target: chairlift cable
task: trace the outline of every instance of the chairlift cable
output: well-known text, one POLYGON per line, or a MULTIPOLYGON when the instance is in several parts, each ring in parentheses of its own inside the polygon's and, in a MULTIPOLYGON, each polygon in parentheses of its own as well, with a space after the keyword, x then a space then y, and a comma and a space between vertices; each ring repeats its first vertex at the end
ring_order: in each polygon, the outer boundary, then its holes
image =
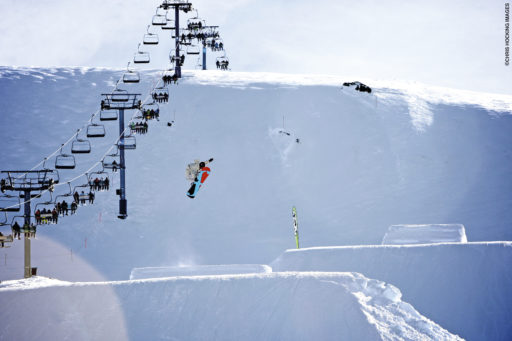
MULTIPOLYGON (((42 164, 48 159, 53 158, 57 153, 61 152, 63 147, 66 146, 76 138, 80 132, 88 126, 92 122, 94 118, 101 110, 98 109, 89 119, 86 123, 75 132, 69 139, 53 152, 47 156, 41 161, 31 168, 30 171, 31 171, 37 168, 42 164)), ((150 97, 150 93, 157 87, 155 86, 159 84, 160 80, 158 80, 151 91, 148 94, 144 102, 150 97)), ((31 199, 17 205, 13 205, 5 208, 11 208, 16 206, 20 206, 27 202, 31 202, 31 199)), ((112 92, 115 90, 122 79, 122 75, 117 81, 115 86, 112 92)), ((23 173, 15 179, 20 179, 28 173, 23 173)), ((97 161, 91 168, 92 169, 97 165, 101 163, 101 161, 97 161)), ((103 157, 107 155, 113 147, 111 147, 103 157)), ((71 182, 82 176, 83 174, 79 176, 71 180, 71 182)), ((42 192, 39 194, 45 194, 48 190, 42 192)), ((120 136, 116 140, 117 144, 121 136, 120 136)), ((127 128, 124 129, 123 133, 126 133, 127 128)), ((61 185, 59 184, 55 184, 54 187, 61 185)), ((132 120, 135 116, 135 113, 132 117, 132 120)))
MULTIPOLYGON (((72 182, 88 173, 98 165, 101 164, 102 160, 109 154, 114 147, 118 144, 121 137, 123 135, 128 131, 129 127, 128 126, 123 130, 122 135, 119 135, 115 141, 115 142, 105 153, 100 159, 100 161, 98 161, 85 172, 68 181, 67 182, 72 182)), ((154 90, 161 81, 161 77, 159 78, 155 78, 157 79, 156 84, 144 100, 145 103, 151 97, 150 93, 154 90)), ((58 187, 58 186, 66 184, 66 181, 64 182, 59 182, 59 184, 55 184, 54 187, 58 187)), ((136 115, 135 112, 130 120, 131 122, 135 117, 136 115)), ((89 123, 92 119, 92 116, 89 121, 89 123)), ((48 191, 47 189, 45 192, 48 191)), ((40 193, 43 194, 44 192, 40 193)))
MULTIPOLYGON (((31 168, 30 171, 34 170, 49 159, 54 157, 58 152, 62 153, 62 148, 75 140, 80 132, 86 128, 101 111, 98 109, 83 126, 78 129, 69 139, 53 152, 47 156, 41 161, 31 168)), ((129 127, 128 126, 123 130, 122 134, 117 137, 114 144, 106 151, 100 159, 100 161, 95 162, 87 171, 69 180, 54 184, 53 188, 63 185, 71 185, 69 184, 86 175, 96 167, 101 164, 103 159, 111 152, 114 147, 118 147, 119 139, 127 132, 129 127)), ((153 82, 153 87, 144 100, 143 103, 148 104, 148 99, 152 98, 151 94, 159 85, 163 78, 159 77, 156 81, 153 82)), ((34 198, 29 198, 23 202, 4 208, 6 209, 21 206, 32 201, 34 198)), ((117 81, 112 92, 113 93, 123 78, 122 74, 117 81)), ((39 193, 38 197, 48 192, 52 193, 49 188, 39 193)), ((23 173, 15 179, 20 179, 28 173, 23 173)), ((134 119, 137 114, 135 112, 130 121, 134 119)), ((174 110, 174 119, 176 114, 176 110, 174 110)), ((165 70, 161 72, 163 77, 165 70)), ((226 55, 225 48, 224 50, 224 56, 226 55)), ((165 86, 164 82, 163 86, 165 86)), ((196 15, 197 17, 197 10, 196 15)))
MULTIPOLYGON (((68 140, 53 152, 47 156, 41 161, 31 168, 29 171, 35 170, 37 168, 42 164, 48 159, 53 158, 62 148, 62 146, 66 146, 75 139, 79 132, 83 130, 93 119, 101 110, 97 110, 91 117, 87 122, 86 124, 79 128, 77 132, 72 135, 68 140)), ((23 173, 16 178, 16 179, 20 179, 28 173, 23 173)), ((116 86, 122 78, 122 75, 119 80, 116 82, 116 86)))
MULTIPOLYGON (((66 185, 73 182, 83 176, 84 176, 92 170, 101 163, 101 160, 110 153, 113 148, 118 145, 117 144, 122 136, 118 136, 118 137, 113 145, 103 154, 102 158, 91 166, 88 170, 74 178, 64 181, 54 185, 54 188, 62 185, 66 185)), ((13 208, 14 207, 24 205, 25 203, 32 202, 33 198, 29 198, 29 199, 22 202, 18 204, 7 207, 5 209, 13 208)), ((40 196, 50 191, 51 190, 47 189, 45 190, 40 192, 39 195, 40 196)), ((127 126, 123 132, 123 134, 127 131, 128 127, 127 126)), ((61 149, 60 147, 59 150, 61 149)))
MULTIPOLYGON (((54 188, 62 185, 66 185, 73 182, 81 177, 86 175, 98 165, 101 164, 101 160, 95 163, 85 172, 79 175, 74 178, 54 185, 54 188)), ((25 201, 15 205, 10 206, 5 208, 6 209, 18 206, 24 205, 25 203, 32 202, 32 200, 37 198, 29 198, 29 199, 25 201)), ((112 148, 117 145, 115 144, 114 144, 106 151, 102 158, 102 159, 111 152, 112 148)), ((40 192, 39 195, 40 196, 50 191, 47 189, 45 190, 40 192)), ((116 144, 117 143, 120 137, 116 140, 116 144)))

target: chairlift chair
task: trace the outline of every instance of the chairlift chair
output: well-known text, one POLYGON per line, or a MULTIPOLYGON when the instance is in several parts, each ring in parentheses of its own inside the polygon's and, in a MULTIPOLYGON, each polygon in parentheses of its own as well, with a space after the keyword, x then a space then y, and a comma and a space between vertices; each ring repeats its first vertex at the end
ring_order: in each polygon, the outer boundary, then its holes
MULTIPOLYGON (((143 44, 146 45, 157 45, 159 41, 158 35, 155 33, 153 33, 149 32, 149 27, 150 29, 151 25, 148 25, 147 29, 147 33, 143 36, 143 44)), ((166 18, 166 22, 167 24, 167 20, 166 18)))
POLYGON ((33 236, 29 233, 34 233, 35 235, 35 229, 30 229, 30 227, 29 226, 25 226, 25 217, 24 215, 22 216, 14 216, 11 221, 11 228, 14 232, 14 227, 17 222, 19 227, 19 232, 27 233, 29 234, 25 234, 25 237, 31 239, 32 237, 33 236))
POLYGON ((152 21, 152 25, 157 26, 162 26, 166 25, 167 21, 167 19, 166 15, 162 14, 159 14, 158 7, 156 10, 156 14, 153 16, 152 21))
POLYGON ((72 142, 72 147, 71 152, 74 154, 81 154, 90 153, 91 151, 91 145, 89 141, 88 140, 80 139, 76 139, 76 140, 72 142))
POLYGON ((40 211, 39 219, 38 220, 36 216, 36 224, 47 223, 51 223, 53 218, 52 214, 52 210, 56 207, 56 203, 53 199, 51 193, 50 194, 50 200, 45 201, 37 203, 36 203, 35 207, 34 212, 40 211), (44 209, 45 211, 46 209, 46 213, 42 213, 44 209))
MULTIPOLYGON (((185 38, 184 40, 189 40, 189 33, 190 34, 195 37, 195 33, 187 28, 181 28, 178 36, 180 44, 182 44, 184 43, 183 38, 182 40, 183 35, 185 38)), ((175 30, 171 32, 171 38, 174 39, 176 38, 176 30, 175 30)), ((194 37, 190 38, 190 39, 194 39, 192 38, 194 37)))
POLYGON ((229 58, 224 54, 225 55, 216 58, 216 60, 220 62, 220 63, 225 62, 229 62, 229 58))
POLYGON ((206 26, 206 22, 198 17, 194 17, 187 20, 187 26, 189 30, 197 30, 201 29, 206 26))
MULTIPOLYGON (((176 50, 174 49, 170 52, 169 56, 171 65, 172 64, 180 64, 181 67, 182 65, 181 61, 176 60, 176 50)), ((185 55, 185 51, 181 49, 179 50, 180 58, 185 55)))
POLYGON ((218 43, 218 47, 213 46, 213 48, 214 48, 218 51, 224 51, 224 46, 223 39, 219 37, 214 39, 216 44, 218 43))
POLYGON ((199 18, 197 9, 192 9, 196 12, 195 16, 192 17, 187 20, 187 26, 189 30, 193 30, 197 29, 202 28, 205 26, 205 21, 200 18, 199 18))
POLYGON ((56 157, 55 166, 56 169, 74 169, 76 166, 76 164, 74 156, 67 154, 61 154, 56 157))
POLYGON ((5 244, 8 243, 12 243, 14 239, 13 235, 11 234, 7 234, 9 235, 0 235, 0 248, 8 248, 11 246, 5 244))
POLYGON ((211 47, 214 39, 213 37, 209 37, 205 39, 205 44, 207 47, 211 47))
POLYGON ((130 70, 129 66, 130 64, 130 62, 128 62, 127 70, 123 75, 123 83, 139 83, 140 81, 140 76, 138 72, 134 70, 130 70))
POLYGON ((56 184, 58 184, 60 179, 59 173, 57 170, 49 169, 46 165, 47 158, 45 158, 43 164, 43 170, 47 170, 50 172, 44 172, 38 173, 38 183, 41 184, 46 184, 51 185, 51 183, 56 184))
POLYGON ((21 202, 19 196, 8 195, 6 194, 0 196, 0 212, 19 212, 21 208, 21 202))
MULTIPOLYGON (((13 242, 14 239, 12 234, 9 234, 7 235, 0 236, 0 241, 2 242, 0 245, 1 248, 6 248, 11 247, 4 244, 7 243, 13 242)), ((3 221, 0 221, 0 227, 3 226, 10 226, 10 223, 7 222, 7 214, 8 213, 4 212, 5 218, 3 221)))
POLYGON ((118 119, 118 111, 114 109, 104 109, 100 111, 100 121, 114 121, 118 119))
POLYGON ((100 171, 89 173, 88 179, 88 183, 91 189, 92 190, 96 190, 101 191, 106 190, 109 188, 105 188, 105 180, 111 181, 109 179, 108 173, 103 170, 100 171), (100 181, 99 185, 100 189, 96 188, 95 178, 96 179, 97 177, 100 181), (103 180, 103 184, 101 183, 103 180))
POLYGON ((51 201, 40 202, 42 203, 37 203, 35 207, 34 212, 40 211, 39 220, 36 220, 36 224, 47 223, 53 223, 53 218, 52 211, 55 207, 56 203, 54 201, 50 200, 51 201), (46 213, 42 213, 42 212, 45 208, 46 209, 46 213))
POLYGON ((155 87, 155 88, 152 93, 152 95, 153 99, 158 100, 169 99, 169 92, 168 88, 164 86, 159 86, 161 87, 155 87))
MULTIPOLYGON (((176 64, 175 60, 174 59, 176 55, 176 49, 172 49, 169 55, 170 59, 170 63, 172 64, 176 64)), ((187 52, 184 49, 180 48, 179 51, 180 56, 184 55, 187 52)), ((182 45, 181 43, 180 45, 182 45)))
POLYGON ((87 135, 85 135, 89 138, 94 138, 105 137, 105 130, 104 126, 100 124, 93 123, 87 126, 87 135))
POLYGON ((69 187, 69 191, 68 193, 60 194, 56 196, 55 201, 56 204, 62 201, 58 200, 61 198, 72 197, 73 195, 73 194, 70 182, 67 182, 67 183, 69 187))
POLYGON ((140 77, 138 72, 133 70, 129 70, 125 72, 123 76, 123 83, 139 83, 140 81, 140 77))
POLYGON ((205 30, 203 30, 203 33, 207 39, 211 39, 219 37, 219 33, 217 27, 209 27, 205 30))
POLYGON ((173 64, 172 64, 166 69, 165 69, 163 73, 163 77, 170 77, 174 76, 175 72, 175 68, 173 64))
POLYGON ((138 113, 134 115, 136 116, 133 116, 132 120, 140 120, 144 118, 142 113, 140 109, 136 112, 138 113))
POLYGON ((157 103, 153 101, 148 103, 147 103, 143 105, 143 109, 142 107, 143 112, 150 111, 159 112, 159 107, 158 103, 157 103))
MULTIPOLYGON (((146 133, 148 128, 147 123, 146 124, 143 122, 139 122, 131 121, 129 127, 130 125, 130 133, 133 134, 142 134, 146 133)), ((140 115, 138 115, 133 118, 136 119, 140 119, 144 117, 140 115)))
POLYGON ((192 45, 187 47, 186 53, 190 55, 198 55, 200 54, 200 50, 199 46, 195 45, 192 45))
POLYGON ((126 90, 115 88, 111 94, 111 101, 114 102, 126 102, 128 101, 130 97, 127 90, 126 90))
POLYGON ((161 25, 161 29, 164 30, 175 30, 175 21, 171 19, 167 18, 167 14, 166 17, 166 23, 165 25, 161 25))
POLYGON ((139 43, 138 51, 135 53, 134 58, 134 63, 138 64, 143 63, 149 63, 150 61, 150 57, 149 52, 145 52, 140 50, 140 46, 141 44, 139 43))
POLYGON ((89 189, 89 183, 85 183, 80 185, 74 186, 73 190, 73 194, 76 193, 78 193, 78 198, 79 202, 83 203, 84 202, 88 202, 89 200, 89 195, 90 191, 86 193, 84 189, 89 189), (83 195, 82 193, 83 191, 83 195))
POLYGON ((221 69, 225 70, 229 70, 229 58, 224 54, 225 55, 216 58, 216 64, 221 66, 221 67, 221 69), (227 66, 224 69, 222 66, 225 65, 227 66))
POLYGON ((120 168, 120 157, 119 153, 115 153, 107 155, 102 159, 102 165, 103 169, 109 169, 115 171, 120 168))
POLYGON ((76 165, 75 158, 73 155, 66 154, 62 152, 62 145, 60 152, 60 154, 56 156, 55 163, 55 169, 74 169, 76 165))
POLYGON ((124 149, 127 150, 132 150, 136 149, 136 138, 131 133, 125 136, 124 137, 124 141, 119 140, 118 145, 119 147, 124 146, 124 149))
POLYGON ((162 80, 164 81, 164 85, 166 85, 174 82, 175 83, 177 82, 178 78, 176 75, 175 69, 174 68, 171 63, 171 67, 170 67, 163 72, 162 80))
POLYGON ((79 131, 77 131, 76 139, 72 142, 71 153, 74 154, 81 154, 90 153, 91 151, 91 145, 89 141, 84 139, 79 139, 78 136, 79 131))
POLYGON ((159 117, 160 110, 159 109, 159 104, 154 101, 151 102, 143 105, 142 112, 145 119, 148 120, 154 119, 159 117))

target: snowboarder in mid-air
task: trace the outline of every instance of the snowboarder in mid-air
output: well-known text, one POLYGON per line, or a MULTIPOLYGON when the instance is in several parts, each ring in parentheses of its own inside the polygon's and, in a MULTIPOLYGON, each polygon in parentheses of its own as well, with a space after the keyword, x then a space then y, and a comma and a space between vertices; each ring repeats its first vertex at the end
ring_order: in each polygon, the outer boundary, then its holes
POLYGON ((187 166, 186 172, 186 176, 188 180, 193 181, 190 188, 187 193, 187 196, 194 199, 196 195, 200 188, 211 172, 210 168, 205 165, 213 161, 213 158, 211 158, 207 161, 202 161, 196 160, 192 163, 187 166))

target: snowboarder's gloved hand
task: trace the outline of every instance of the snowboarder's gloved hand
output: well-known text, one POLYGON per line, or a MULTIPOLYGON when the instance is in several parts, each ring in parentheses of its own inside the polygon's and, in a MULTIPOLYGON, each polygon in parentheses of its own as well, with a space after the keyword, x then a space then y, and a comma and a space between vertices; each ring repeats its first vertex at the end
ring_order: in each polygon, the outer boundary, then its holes
POLYGON ((210 157, 209 162, 211 162, 215 159, 211 158, 210 157))

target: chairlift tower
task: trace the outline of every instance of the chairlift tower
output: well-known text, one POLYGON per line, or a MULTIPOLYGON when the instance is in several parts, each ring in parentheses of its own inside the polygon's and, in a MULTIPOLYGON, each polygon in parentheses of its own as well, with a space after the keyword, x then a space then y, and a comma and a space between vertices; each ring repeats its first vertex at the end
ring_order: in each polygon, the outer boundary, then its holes
POLYGON ((119 114, 119 140, 118 145, 120 158, 120 162, 119 166, 120 170, 120 189, 116 192, 120 197, 118 218, 122 219, 126 219, 127 215, 127 205, 125 179, 125 137, 124 130, 125 132, 124 119, 124 110, 140 109, 142 105, 141 101, 139 100, 140 94, 131 94, 124 92, 115 92, 108 94, 102 94, 103 98, 101 103, 102 109, 118 110, 119 114))
MULTIPOLYGON (((203 39, 202 59, 202 70, 207 70, 206 61, 206 50, 207 52, 206 45, 206 39, 207 38, 203 39)), ((215 32, 216 28, 217 30, 219 26, 204 26, 203 29, 209 29, 215 32)))
POLYGON ((192 10, 192 4, 188 2, 184 1, 176 0, 165 0, 160 7, 167 11, 170 8, 174 8, 175 12, 175 49, 176 53, 175 57, 177 61, 175 67, 175 74, 177 78, 181 78, 180 53, 179 54, 180 48, 179 21, 179 11, 181 10, 186 13, 192 10))
POLYGON ((206 43, 203 39, 202 57, 202 70, 207 70, 206 63, 206 43))
MULTIPOLYGON (((53 191, 55 180, 48 175, 53 173, 53 170, 49 169, 44 169, 42 170, 33 170, 23 171, 19 170, 9 171, 2 171, 3 174, 7 174, 7 179, 4 185, 2 183, 2 191, 13 191, 20 192, 20 197, 24 198, 24 226, 30 226, 31 222, 31 199, 40 196, 40 194, 31 195, 31 192, 37 191, 41 192, 46 190, 53 191)), ((24 239, 24 278, 29 278, 32 276, 31 257, 31 242, 30 238, 26 237, 24 239)))

